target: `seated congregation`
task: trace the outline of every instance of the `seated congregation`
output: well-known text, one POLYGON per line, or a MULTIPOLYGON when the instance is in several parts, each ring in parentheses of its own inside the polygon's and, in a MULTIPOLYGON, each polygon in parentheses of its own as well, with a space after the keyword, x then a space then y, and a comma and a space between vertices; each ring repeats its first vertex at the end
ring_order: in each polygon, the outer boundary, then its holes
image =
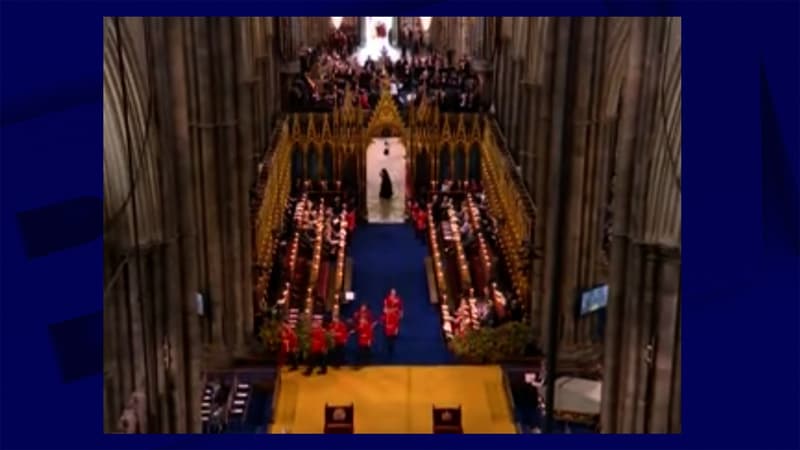
POLYGON ((446 338, 462 337, 471 331, 484 327, 496 327, 508 322, 525 320, 525 308, 507 277, 502 277, 506 269, 497 267, 504 265, 498 249, 497 219, 490 213, 486 198, 478 182, 445 180, 438 189, 434 184, 428 202, 410 202, 410 215, 418 233, 427 240, 432 262, 429 275, 431 283, 431 302, 440 304, 443 331, 446 338))
MULTIPOLYGON (((350 291, 349 245, 357 231, 357 209, 352 195, 342 188, 342 182, 329 183, 306 180, 295 184, 284 213, 268 285, 262 300, 262 338, 279 353, 278 363, 294 369, 305 363, 305 374, 326 373, 328 366, 340 367, 350 360, 357 366, 368 364, 374 351, 374 333, 382 332, 387 344, 383 350, 391 358, 400 328, 416 326, 403 318, 403 302, 396 286, 387 293, 381 310, 371 311, 366 302, 351 302, 359 293, 350 291), (345 355, 352 335, 357 350, 351 355, 345 355)), ((410 191, 407 206, 408 226, 413 227, 418 238, 427 245, 432 263, 427 273, 430 290, 428 299, 412 298, 413 301, 430 303, 440 314, 442 340, 449 341, 463 337, 482 327, 498 327, 506 323, 525 321, 526 311, 505 272, 498 241, 498 221, 492 214, 479 181, 446 180, 440 185, 431 181, 430 188, 415 196, 410 191)))
POLYGON ((412 102, 417 108, 424 99, 444 112, 477 112, 484 110, 481 78, 473 69, 469 58, 463 57, 456 61, 452 54, 444 55, 433 50, 425 51, 417 45, 414 53, 404 48, 401 58, 393 63, 386 54, 376 60, 368 57, 361 65, 352 54, 352 45, 341 43, 347 41, 340 32, 329 43, 322 43, 316 47, 305 49, 301 55, 301 73, 293 83, 290 98, 290 108, 294 111, 331 111, 335 108, 344 106, 347 91, 353 91, 352 105, 367 110, 374 109, 380 97, 382 80, 388 81, 392 96, 401 110, 412 102))

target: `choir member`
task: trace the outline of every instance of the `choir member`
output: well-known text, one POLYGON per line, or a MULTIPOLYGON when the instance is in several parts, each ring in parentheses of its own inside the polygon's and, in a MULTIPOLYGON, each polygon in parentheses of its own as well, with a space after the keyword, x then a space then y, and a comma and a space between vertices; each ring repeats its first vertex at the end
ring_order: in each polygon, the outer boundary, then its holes
POLYGON ((411 218, 412 223, 416 223, 416 217, 419 210, 418 204, 412 200, 407 201, 407 208, 409 212, 410 220, 411 218))
POLYGON ((415 227, 418 237, 424 240, 426 236, 426 231, 428 218, 426 210, 423 208, 418 208, 415 218, 415 227))
POLYGON ((310 354, 307 368, 304 374, 307 375, 311 375, 315 367, 319 367, 318 374, 325 374, 327 371, 327 360, 328 335, 320 320, 316 320, 312 323, 312 327, 310 333, 310 354))
POLYGON ((353 322, 354 324, 358 325, 362 319, 371 322, 372 320, 372 315, 366 304, 362 304, 355 314, 354 313, 353 322))
POLYGON ((374 329, 375 323, 370 321, 363 317, 362 317, 358 323, 357 327, 358 343, 358 350, 357 365, 362 366, 368 364, 371 358, 371 349, 373 342, 374 329))
POLYGON ((395 342, 399 333, 400 320, 401 318, 400 310, 396 308, 388 308, 384 313, 382 318, 387 346, 387 351, 390 358, 394 355, 395 342))
POLYGON ((355 208, 349 210, 346 214, 345 218, 347 231, 349 235, 353 233, 356 227, 356 217, 355 208))
POLYGON ((335 369, 341 367, 345 361, 345 349, 349 335, 349 330, 344 322, 340 321, 338 317, 334 317, 329 327, 331 335, 332 334, 334 346, 332 351, 331 360, 332 365, 335 369))
POLYGON ((396 289, 392 288, 387 295, 384 300, 384 313, 390 309, 396 309, 401 317, 403 313, 403 303, 401 299, 397 294, 396 289))

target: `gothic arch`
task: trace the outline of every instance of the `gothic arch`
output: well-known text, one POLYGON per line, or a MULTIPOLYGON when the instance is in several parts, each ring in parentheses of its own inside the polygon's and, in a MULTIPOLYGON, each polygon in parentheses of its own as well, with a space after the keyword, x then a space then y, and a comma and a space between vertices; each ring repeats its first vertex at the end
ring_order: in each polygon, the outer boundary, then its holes
POLYGON ((365 135, 365 150, 372 138, 381 137, 400 137, 404 145, 408 147, 407 128, 405 123, 397 108, 395 102, 388 89, 384 89, 382 93, 379 101, 371 115, 365 135))
POLYGON ((464 142, 458 142, 455 147, 455 151, 453 153, 453 178, 459 181, 467 180, 467 156, 466 147, 464 142))
POLYGON ((468 179, 477 181, 481 180, 481 151, 479 143, 473 141, 470 146, 468 157, 469 158, 468 167, 468 179))
POLYGON ((324 142, 322 146, 322 178, 329 181, 333 179, 335 170, 334 169, 334 152, 332 143, 328 142, 324 142))
POLYGON ((314 142, 310 142, 308 145, 306 155, 306 178, 316 181, 320 180, 320 167, 321 167, 319 146, 314 142))
POLYGON ((438 179, 443 180, 452 178, 451 163, 451 149, 450 144, 444 143, 441 147, 439 152, 438 163, 438 179))

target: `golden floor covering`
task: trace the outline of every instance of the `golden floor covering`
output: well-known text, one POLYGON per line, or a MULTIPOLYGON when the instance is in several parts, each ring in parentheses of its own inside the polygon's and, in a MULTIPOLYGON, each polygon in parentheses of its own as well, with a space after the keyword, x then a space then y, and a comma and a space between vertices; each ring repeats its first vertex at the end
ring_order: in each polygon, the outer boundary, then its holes
POLYGON ((324 423, 324 406, 326 402, 333 405, 354 404, 354 432, 361 434, 405 434, 409 433, 426 434, 432 433, 432 406, 451 407, 462 405, 462 424, 465 433, 496 434, 515 434, 515 428, 504 389, 501 369, 497 366, 385 366, 364 368, 359 370, 348 368, 329 370, 328 374, 305 377, 299 372, 283 371, 271 433, 322 434, 324 423))

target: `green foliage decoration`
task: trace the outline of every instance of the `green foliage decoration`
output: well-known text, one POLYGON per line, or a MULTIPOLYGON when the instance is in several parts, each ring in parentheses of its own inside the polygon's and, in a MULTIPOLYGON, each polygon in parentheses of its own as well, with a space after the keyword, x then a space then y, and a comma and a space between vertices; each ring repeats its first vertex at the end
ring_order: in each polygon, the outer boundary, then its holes
POLYGON ((488 327, 469 331, 463 335, 454 337, 450 343, 450 349, 460 360, 476 363, 494 363, 506 360, 525 356, 526 349, 533 343, 534 333, 530 325, 522 322, 509 322, 493 329, 488 327))

